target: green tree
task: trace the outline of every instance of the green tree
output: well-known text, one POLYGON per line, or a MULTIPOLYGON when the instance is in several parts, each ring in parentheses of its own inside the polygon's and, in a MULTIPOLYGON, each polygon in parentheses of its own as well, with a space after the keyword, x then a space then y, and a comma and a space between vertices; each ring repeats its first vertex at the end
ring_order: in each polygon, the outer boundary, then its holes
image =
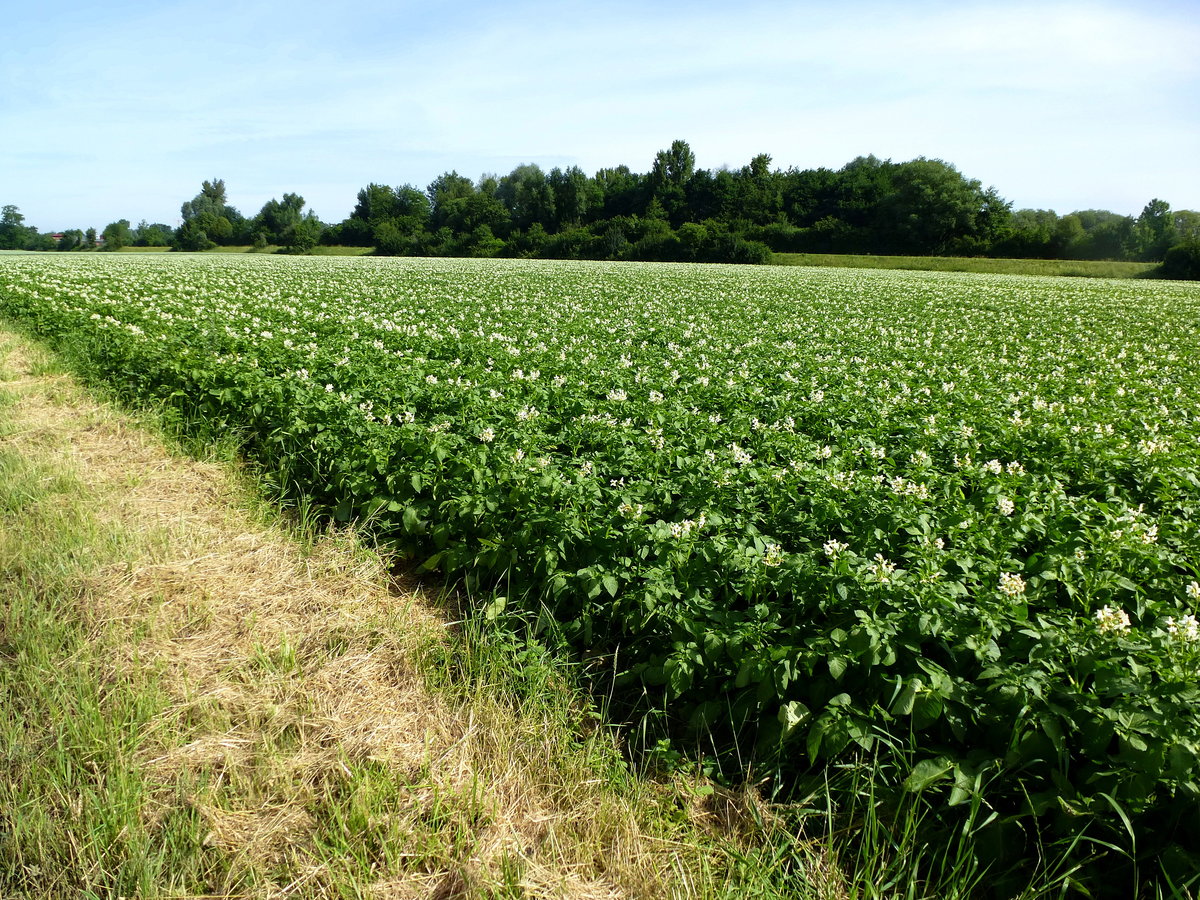
POLYGON ((97 233, 94 227, 89 227, 85 233, 83 249, 91 250, 96 248, 97 242, 97 233))
POLYGON ((1134 224, 1134 218, 1104 210, 1082 210, 1071 214, 1078 218, 1084 230, 1084 238, 1076 254, 1078 258, 1118 260, 1128 258, 1134 224))
POLYGON ((105 250, 115 251, 132 244, 133 236, 129 220, 121 219, 106 226, 102 233, 105 250))
POLYGON ((17 206, 9 204, 0 208, 0 249, 23 249, 32 237, 36 237, 36 230, 24 225, 24 216, 20 212, 17 206))
POLYGON ((183 251, 204 251, 217 245, 208 238, 206 231, 201 227, 198 217, 184 221, 176 231, 175 236, 177 246, 183 251))
POLYGON ((651 173, 651 181, 656 187, 661 184, 672 184, 682 188, 693 176, 695 169, 695 155, 687 142, 682 140, 674 140, 669 149, 660 151, 656 154, 651 173))
POLYGON ((639 215, 644 211, 648 186, 646 177, 633 172, 626 164, 614 167, 600 169, 593 178, 596 192, 602 211, 602 218, 609 219, 639 215))
POLYGON ((308 252, 319 243, 324 227, 315 213, 309 209, 299 220, 284 231, 283 242, 287 251, 299 253, 308 252))
POLYGON ((735 179, 739 187, 739 214, 736 218, 745 219, 756 224, 765 224, 777 220, 781 214, 783 206, 781 181, 770 168, 771 156, 764 153, 755 156, 748 165, 742 168, 735 179))
POLYGON ((134 242, 135 246, 156 247, 170 246, 174 231, 170 226, 160 223, 148 223, 143 219, 134 230, 134 242))
POLYGON ((709 231, 702 223, 686 222, 677 231, 677 236, 684 249, 685 259, 689 261, 698 261, 704 258, 706 248, 709 242, 709 231))
POLYGON ((990 246, 994 235, 990 233, 989 214, 994 215, 994 208, 1004 204, 993 192, 984 191, 979 181, 967 179, 953 166, 941 160, 920 158, 896 166, 892 174, 892 190, 880 203, 879 224, 884 233, 878 237, 890 252, 941 255, 951 252, 980 252, 990 246))
POLYGON ((207 241, 222 244, 230 244, 236 239, 245 239, 248 235, 244 217, 227 203, 226 183, 220 179, 202 182, 201 191, 191 200, 184 202, 181 206, 181 217, 184 221, 176 235, 181 245, 193 245, 186 249, 204 249, 197 245, 196 236, 202 231, 207 241))
POLYGON ((371 183, 358 192, 356 206, 350 215, 372 226, 386 220, 394 218, 399 214, 396 208, 397 195, 395 190, 387 185, 371 183))
POLYGON ((1185 241, 1200 240, 1200 212, 1189 210, 1180 210, 1173 213, 1173 222, 1174 228, 1180 240, 1185 241))
POLYGON ((441 175, 428 186, 426 193, 431 205, 430 227, 434 230, 447 226, 450 220, 462 206, 454 201, 465 201, 475 196, 476 188, 472 181, 452 170, 441 175))
POLYGON ((60 251, 72 251, 80 249, 83 245, 84 237, 83 232, 78 229, 69 229, 63 232, 62 237, 58 243, 56 249, 60 251))
POLYGON ((594 188, 584 172, 578 166, 572 166, 565 170, 553 168, 546 178, 546 185, 553 198, 554 221, 557 228, 581 224, 594 204, 596 197, 594 188))
POLYGON ((523 164, 516 167, 508 174, 499 179, 496 189, 496 196, 505 206, 509 213, 513 226, 519 229, 528 229, 536 223, 552 230, 556 219, 554 194, 545 174, 537 164, 523 164))
POLYGON ((1055 233, 1053 241, 1053 254, 1056 258, 1065 259, 1074 259, 1081 258, 1086 254, 1087 236, 1081 218, 1076 214, 1072 213, 1059 218, 1056 224, 1055 233))
POLYGON ((687 187, 695 172, 695 155, 686 141, 675 140, 668 149, 660 151, 656 154, 649 178, 652 196, 662 207, 671 223, 681 222, 686 212, 687 200, 687 187))
POLYGON ((56 244, 52 233, 39 233, 34 229, 29 229, 30 235, 25 244, 25 249, 29 250, 44 251, 52 251, 56 249, 56 244))
POLYGON ((1167 202, 1157 198, 1151 200, 1143 209, 1134 226, 1133 233, 1134 250, 1139 259, 1149 261, 1162 260, 1167 250, 1177 242, 1178 238, 1170 206, 1167 202))
POLYGON ((289 245, 295 229, 303 219, 304 198, 296 193, 285 193, 281 199, 272 199, 266 202, 256 218, 256 228, 266 232, 270 241, 277 244, 289 245))

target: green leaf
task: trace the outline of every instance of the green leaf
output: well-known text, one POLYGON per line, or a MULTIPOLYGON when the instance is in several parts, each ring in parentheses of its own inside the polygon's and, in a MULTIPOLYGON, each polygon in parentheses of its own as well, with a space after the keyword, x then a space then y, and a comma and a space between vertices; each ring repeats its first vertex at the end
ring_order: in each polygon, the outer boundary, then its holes
POLYGON ((898 715, 911 715, 916 698, 923 687, 921 680, 914 678, 906 683, 891 706, 891 712, 898 715))
POLYGON ((808 707, 798 701, 789 701, 781 706, 777 716, 782 728, 782 735, 785 739, 791 734, 805 721, 810 717, 810 711, 808 707))
POLYGON ((940 756, 933 759, 926 759, 916 764, 902 785, 903 789, 910 792, 921 792, 933 784, 945 778, 955 765, 948 756, 940 756))
POLYGON ((485 609, 485 619, 488 621, 493 621, 503 614, 507 605, 507 598, 504 596, 497 596, 489 603, 485 609))

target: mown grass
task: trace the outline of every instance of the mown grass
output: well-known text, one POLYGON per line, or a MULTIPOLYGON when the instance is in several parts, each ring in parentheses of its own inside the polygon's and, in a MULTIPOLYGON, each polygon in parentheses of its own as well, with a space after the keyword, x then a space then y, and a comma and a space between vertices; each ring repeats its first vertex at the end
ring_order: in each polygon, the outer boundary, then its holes
MULTIPOLYGON (((129 541, 99 525, 89 509, 89 490, 52 458, 31 459, 0 444, 0 590, 5 602, 0 607, 0 790, 0 895, 10 897, 155 896, 189 891, 222 866, 203 846, 204 829, 182 797, 166 801, 163 814, 150 821, 143 815, 156 791, 135 761, 165 701, 151 677, 134 682, 114 677, 109 661, 116 636, 81 612, 82 585, 103 565, 129 559, 129 541)), ((13 433, 11 394, 0 398, 0 443, 13 433)))
POLYGON ((793 266, 812 266, 850 268, 895 269, 1001 274, 1084 277, 1101 278, 1132 278, 1147 277, 1158 267, 1158 263, 1080 260, 1008 259, 951 257, 879 256, 843 254, 777 253, 772 256, 773 264, 793 266))

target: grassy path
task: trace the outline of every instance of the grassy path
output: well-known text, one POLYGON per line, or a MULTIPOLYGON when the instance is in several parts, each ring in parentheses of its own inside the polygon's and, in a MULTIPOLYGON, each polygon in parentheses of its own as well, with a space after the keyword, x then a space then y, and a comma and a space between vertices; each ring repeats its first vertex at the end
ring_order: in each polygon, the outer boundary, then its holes
POLYGON ((393 583, 383 562, 344 532, 299 539, 257 504, 226 466, 183 458, 124 414, 91 399, 33 345, 0 331, 0 595, 0 818, 0 897, 723 897, 839 895, 828 868, 797 852, 796 840, 775 834, 751 794, 728 794, 685 778, 654 782, 631 775, 614 742, 545 660, 530 659, 518 673, 500 654, 454 635, 416 590, 393 583))

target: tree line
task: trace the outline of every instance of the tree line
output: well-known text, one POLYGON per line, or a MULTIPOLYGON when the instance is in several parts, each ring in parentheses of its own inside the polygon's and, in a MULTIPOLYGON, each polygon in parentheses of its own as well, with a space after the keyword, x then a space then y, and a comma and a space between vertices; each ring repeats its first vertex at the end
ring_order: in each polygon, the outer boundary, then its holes
POLYGON ((204 181, 200 193, 181 205, 181 225, 110 223, 98 237, 92 229, 66 231, 58 241, 24 227, 16 207, 4 207, 0 230, 0 247, 70 250, 138 245, 200 250, 220 245, 276 246, 302 253, 320 244, 372 247, 378 255, 491 256, 758 263, 769 261, 772 252, 846 253, 1163 261, 1200 269, 1200 212, 1174 211, 1164 200, 1152 199, 1136 217, 1096 209, 1060 215, 1050 210, 1012 209, 1012 204, 943 160, 921 158, 899 163, 871 156, 859 157, 839 169, 773 169, 770 155, 760 154, 740 168, 698 169, 689 143, 679 139, 655 155, 650 171, 639 173, 624 165, 602 169, 590 176, 577 167, 543 169, 535 164, 521 164, 505 175, 485 175, 474 181, 451 170, 424 187, 372 183, 359 190, 353 212, 340 223, 323 223, 296 193, 268 201, 256 215, 246 217, 228 203, 224 180, 204 181))

